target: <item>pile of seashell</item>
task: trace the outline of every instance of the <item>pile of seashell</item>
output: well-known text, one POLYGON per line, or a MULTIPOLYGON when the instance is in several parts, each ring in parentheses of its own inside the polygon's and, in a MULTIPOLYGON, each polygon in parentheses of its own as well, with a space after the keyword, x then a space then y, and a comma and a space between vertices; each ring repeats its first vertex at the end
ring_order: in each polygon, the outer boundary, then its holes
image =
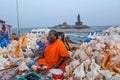
POLYGON ((34 34, 28 33, 26 37, 27 43, 27 48, 30 49, 28 48, 34 49, 38 49, 38 47, 36 43, 37 41, 41 41, 42 43, 46 43, 47 41, 47 34, 41 35, 34 34))
POLYGON ((112 27, 107 30, 102 31, 100 34, 94 35, 89 43, 86 43, 86 42, 81 45, 79 50, 77 50, 71 58, 71 62, 70 60, 69 65, 66 66, 66 70, 65 75, 67 80, 119 80, 120 78, 120 27, 115 27, 117 28, 112 27))
POLYGON ((19 45, 19 41, 15 40, 11 40, 11 42, 9 43, 7 47, 1 48, 0 46, 0 70, 5 69, 11 66, 15 65, 15 62, 20 59, 23 59, 24 58, 26 62, 23 61, 23 63, 22 61, 20 65, 19 63, 19 69, 21 69, 21 70, 25 68, 26 68, 25 63, 27 63, 31 62, 31 58, 30 57, 25 59, 25 55, 24 57, 25 53, 27 55, 29 54, 27 53, 32 54, 34 53, 30 50, 33 49, 38 49, 39 46, 35 43, 38 41, 40 41, 44 43, 47 42, 47 34, 39 35, 37 34, 27 33, 26 37, 24 38, 26 38, 27 46, 26 52, 23 52, 21 46, 19 45))

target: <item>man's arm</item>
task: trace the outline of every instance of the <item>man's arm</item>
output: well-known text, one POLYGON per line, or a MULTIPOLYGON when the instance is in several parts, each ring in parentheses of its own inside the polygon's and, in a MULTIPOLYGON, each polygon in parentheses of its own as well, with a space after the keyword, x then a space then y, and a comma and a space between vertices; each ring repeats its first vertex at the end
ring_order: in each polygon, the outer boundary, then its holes
POLYGON ((57 64, 50 68, 58 68, 63 62, 66 58, 65 57, 61 57, 58 62, 57 64))
POLYGON ((34 52, 35 56, 39 56, 37 57, 42 58, 44 57, 44 53, 43 50, 35 50, 35 54, 34 52))
POLYGON ((39 58, 43 58, 44 56, 44 54, 42 50, 41 53, 40 52, 39 58))

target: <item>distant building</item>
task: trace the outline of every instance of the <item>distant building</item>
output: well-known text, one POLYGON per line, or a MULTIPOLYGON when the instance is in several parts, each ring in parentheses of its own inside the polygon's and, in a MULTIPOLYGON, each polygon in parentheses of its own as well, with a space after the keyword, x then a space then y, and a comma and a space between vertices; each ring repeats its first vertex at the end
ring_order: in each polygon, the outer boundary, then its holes
POLYGON ((4 23, 6 22, 0 19, 0 23, 4 23))
POLYGON ((68 25, 67 22, 63 22, 63 25, 66 26, 68 25))

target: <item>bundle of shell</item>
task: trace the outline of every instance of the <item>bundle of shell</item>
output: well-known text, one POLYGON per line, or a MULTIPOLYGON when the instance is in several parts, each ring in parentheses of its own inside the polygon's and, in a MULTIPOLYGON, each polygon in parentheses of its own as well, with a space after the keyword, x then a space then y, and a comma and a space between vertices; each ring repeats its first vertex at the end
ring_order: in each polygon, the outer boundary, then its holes
POLYGON ((98 35, 94 36, 94 39, 87 43, 84 43, 81 45, 79 50, 77 50, 71 58, 71 62, 70 60, 69 65, 66 66, 66 71, 65 75, 67 79, 72 80, 98 80, 102 79, 107 80, 119 80, 120 76, 120 44, 120 27, 113 28, 113 27, 103 31, 98 35))
POLYGON ((37 34, 32 34, 28 33, 26 37, 27 43, 27 48, 35 49, 39 48, 38 47, 36 43, 37 41, 41 41, 43 43, 47 42, 47 35, 40 35, 40 36, 37 34))

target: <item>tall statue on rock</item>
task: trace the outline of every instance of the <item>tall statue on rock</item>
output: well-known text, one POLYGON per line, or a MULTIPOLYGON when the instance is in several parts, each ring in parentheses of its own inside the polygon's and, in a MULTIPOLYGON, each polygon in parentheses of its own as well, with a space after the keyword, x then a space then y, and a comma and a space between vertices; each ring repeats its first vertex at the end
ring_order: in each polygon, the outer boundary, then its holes
POLYGON ((78 13, 76 25, 79 25, 77 26, 82 25, 82 23, 80 19, 80 15, 78 13))

